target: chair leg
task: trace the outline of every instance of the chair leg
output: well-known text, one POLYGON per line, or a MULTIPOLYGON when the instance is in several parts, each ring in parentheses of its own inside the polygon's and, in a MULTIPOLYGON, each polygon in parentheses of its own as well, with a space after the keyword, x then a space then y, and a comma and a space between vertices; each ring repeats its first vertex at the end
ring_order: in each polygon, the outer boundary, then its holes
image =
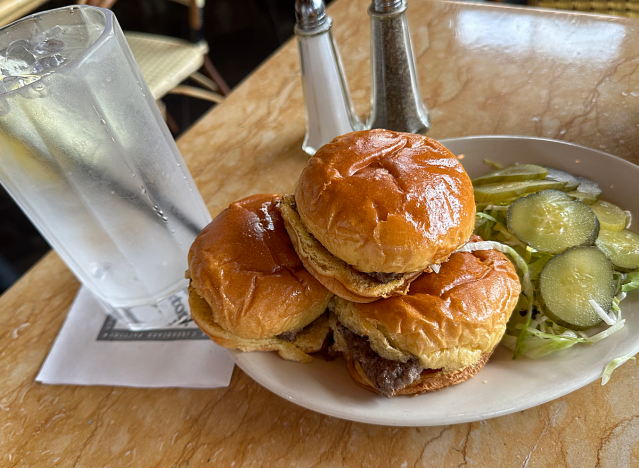
POLYGON ((221 91, 219 86, 211 79, 207 76, 197 71, 188 76, 198 84, 204 87, 213 92, 219 93, 221 91))
POLYGON ((203 66, 206 73, 220 88, 221 93, 224 97, 230 93, 230 88, 214 66, 207 53, 204 58, 204 64, 203 66))
POLYGON ((165 120, 169 129, 173 135, 174 135, 178 134, 180 129, 178 125, 171 115, 167 111, 165 116, 165 120))
POLYGON ((206 100, 210 102, 216 103, 220 103, 224 101, 224 97, 218 93, 191 86, 181 85, 176 87, 169 91, 170 94, 174 94, 183 95, 199 99, 206 100))
POLYGON ((160 99, 157 99, 156 102, 157 105, 164 120, 166 120, 166 113, 167 111, 165 103, 160 99))
POLYGON ((179 127, 176 122, 168 112, 165 103, 160 99, 156 100, 156 102, 160 110, 160 112, 168 127, 171 133, 175 136, 179 131, 179 127))

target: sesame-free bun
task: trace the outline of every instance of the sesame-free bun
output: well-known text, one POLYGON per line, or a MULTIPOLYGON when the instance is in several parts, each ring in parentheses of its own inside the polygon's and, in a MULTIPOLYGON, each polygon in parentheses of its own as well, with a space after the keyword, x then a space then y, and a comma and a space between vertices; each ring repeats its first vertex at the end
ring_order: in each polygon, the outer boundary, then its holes
MULTIPOLYGON (((438 273, 424 273, 410 285, 409 295, 389 298, 368 304, 357 304, 335 297, 330 306, 338 321, 357 335, 366 336, 372 349, 383 358, 403 362, 416 357, 421 367, 431 371, 423 373, 420 379, 400 393, 414 394, 436 390, 461 382, 478 372, 496 347, 505 331, 506 324, 517 302, 520 291, 520 283, 514 267, 505 255, 495 250, 486 250, 469 253, 453 253, 438 273)), ((349 370, 359 385, 368 382, 357 362, 349 362, 349 370)), ((341 337, 336 334, 335 338, 338 348, 345 349, 344 343, 340 344, 341 337)))
POLYGON ((294 248, 306 269, 329 290, 340 297, 353 302, 362 303, 372 302, 387 297, 406 294, 412 280, 419 276, 422 272, 403 273, 398 277, 386 282, 381 282, 370 276, 355 269, 342 260, 333 255, 315 238, 308 232, 303 224, 295 207, 294 196, 286 195, 281 198, 280 209, 285 226, 294 248))
MULTIPOLYGON (((284 332, 299 332, 320 317, 326 310, 332 294, 304 269, 292 246, 277 206, 280 197, 276 195, 254 195, 233 203, 204 228, 192 245, 189 254, 187 276, 190 280, 189 299, 194 321, 219 345, 246 350, 277 350, 288 359, 301 360, 311 359, 303 353, 312 352, 308 346, 302 345, 298 353, 291 349, 299 339, 291 343, 277 337, 284 332)), ((320 344, 324 337, 311 340, 320 344)))
POLYGON ((423 271, 430 265, 443 263, 453 251, 467 241, 474 228, 475 212, 473 188, 469 177, 455 156, 438 142, 424 136, 377 129, 350 133, 336 138, 319 149, 303 171, 295 190, 295 200, 300 218, 308 231, 333 255, 362 272, 402 273, 423 271))
POLYGON ((244 338, 222 328, 214 319, 214 315, 208 303, 191 288, 189 288, 189 302, 192 317, 202 331, 208 335, 216 344, 228 348, 237 349, 245 352, 258 351, 275 351, 284 359, 302 362, 309 362, 313 359, 308 355, 320 351, 329 332, 328 318, 326 314, 321 315, 298 333, 294 342, 289 342, 274 336, 262 338, 244 338))

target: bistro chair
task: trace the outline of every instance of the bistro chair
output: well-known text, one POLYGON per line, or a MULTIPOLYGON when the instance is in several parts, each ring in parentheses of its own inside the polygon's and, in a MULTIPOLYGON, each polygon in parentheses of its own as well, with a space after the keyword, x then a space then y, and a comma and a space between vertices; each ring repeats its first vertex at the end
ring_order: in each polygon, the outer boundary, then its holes
POLYGON ((639 18, 639 0, 619 0, 615 1, 599 0, 529 0, 529 5, 538 7, 568 10, 625 17, 639 18))

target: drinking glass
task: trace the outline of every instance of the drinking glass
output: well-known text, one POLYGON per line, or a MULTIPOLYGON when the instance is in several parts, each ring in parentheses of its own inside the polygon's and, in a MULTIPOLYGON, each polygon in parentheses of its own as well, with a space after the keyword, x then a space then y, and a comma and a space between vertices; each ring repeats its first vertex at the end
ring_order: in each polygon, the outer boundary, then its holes
POLYGON ((175 304, 184 307, 188 248, 196 236, 211 218, 137 65, 112 11, 88 6, 71 6, 34 14, 0 29, 0 181, 18 204, 82 283, 91 290, 109 312, 133 328, 145 329, 168 325, 185 315, 182 308, 176 316, 175 304))

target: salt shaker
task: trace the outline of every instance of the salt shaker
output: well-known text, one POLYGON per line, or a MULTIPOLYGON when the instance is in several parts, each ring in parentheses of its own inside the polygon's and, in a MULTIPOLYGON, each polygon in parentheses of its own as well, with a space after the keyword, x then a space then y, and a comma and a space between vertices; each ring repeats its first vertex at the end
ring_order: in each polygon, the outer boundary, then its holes
POLYGON ((331 141, 335 137, 353 131, 363 129, 363 125, 354 112, 341 61, 332 34, 332 20, 326 13, 325 5, 322 0, 296 0, 295 6, 296 14, 296 25, 294 31, 298 41, 306 116, 306 134, 302 147, 306 153, 313 155, 319 147, 331 141))
POLYGON ((412 47, 406 13, 407 4, 405 0, 372 0, 368 12, 370 17, 371 63, 371 111, 367 124, 368 128, 382 128, 390 130, 424 134, 430 129, 428 112, 421 98, 416 72, 412 47))

